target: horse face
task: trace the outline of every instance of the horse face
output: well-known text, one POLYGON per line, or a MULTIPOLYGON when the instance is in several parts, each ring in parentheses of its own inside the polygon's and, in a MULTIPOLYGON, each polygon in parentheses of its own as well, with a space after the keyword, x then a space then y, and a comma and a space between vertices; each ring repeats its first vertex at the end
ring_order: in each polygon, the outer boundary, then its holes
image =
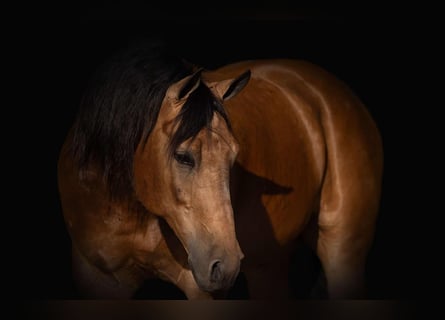
POLYGON ((139 146, 135 156, 134 171, 135 190, 139 199, 148 210, 165 219, 177 236, 188 254, 188 262, 197 283, 201 289, 210 292, 229 288, 235 280, 240 268, 240 262, 243 256, 236 237, 229 187, 229 173, 238 152, 238 145, 230 130, 225 119, 217 112, 213 113, 210 122, 193 137, 182 142, 173 150, 169 150, 172 137, 178 129, 178 124, 175 120, 192 92, 201 84, 199 79, 191 76, 174 85, 168 90, 160 111, 157 122, 146 143, 139 146), (181 92, 184 88, 188 88, 187 93, 181 92))

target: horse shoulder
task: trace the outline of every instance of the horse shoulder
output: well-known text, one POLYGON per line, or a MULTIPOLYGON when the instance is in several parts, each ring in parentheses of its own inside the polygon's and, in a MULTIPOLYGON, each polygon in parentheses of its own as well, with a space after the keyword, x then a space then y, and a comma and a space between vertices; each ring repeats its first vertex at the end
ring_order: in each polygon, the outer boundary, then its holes
POLYGON ((135 256, 141 256, 141 252, 149 253, 155 251, 162 239, 157 220, 152 215, 138 211, 138 207, 129 202, 111 201, 107 194, 107 188, 100 171, 93 166, 81 173, 69 154, 70 138, 68 137, 61 150, 58 163, 58 183, 62 209, 67 228, 74 245, 90 262, 107 271, 119 269, 135 256))
POLYGON ((342 230, 346 229, 369 233, 373 228, 379 204, 383 166, 383 147, 379 129, 368 108, 351 88, 343 81, 324 69, 308 62, 287 60, 285 61, 276 61, 276 64, 294 74, 304 82, 311 94, 318 101, 313 105, 316 107, 326 146, 326 171, 322 187, 320 203, 321 213, 318 218, 320 227, 342 230))

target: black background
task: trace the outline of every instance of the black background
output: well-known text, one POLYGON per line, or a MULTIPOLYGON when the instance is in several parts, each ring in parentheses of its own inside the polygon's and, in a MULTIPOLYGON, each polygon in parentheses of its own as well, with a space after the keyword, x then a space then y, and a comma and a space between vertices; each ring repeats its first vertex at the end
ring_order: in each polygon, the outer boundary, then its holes
MULTIPOLYGON (((70 283, 69 240, 64 225, 57 192, 56 163, 61 144, 74 116, 85 82, 98 63, 133 37, 159 35, 170 40, 182 56, 209 69, 237 60, 257 58, 291 58, 304 59, 320 65, 347 83, 362 99, 374 117, 383 137, 385 157, 384 181, 381 208, 374 245, 370 253, 367 274, 370 299, 414 299, 432 296, 430 288, 435 287, 439 277, 434 266, 435 254, 431 228, 438 210, 432 206, 435 200, 432 194, 429 198, 421 197, 433 185, 422 181, 425 166, 433 166, 435 158, 429 147, 430 140, 418 132, 437 129, 424 118, 434 118, 433 111, 439 107, 422 93, 424 89, 433 90, 434 82, 425 74, 434 68, 434 55, 430 52, 429 41, 435 29, 432 9, 382 6, 344 7, 311 6, 276 0, 272 2, 256 2, 250 6, 231 1, 191 9, 188 5, 172 3, 154 6, 149 4, 49 7, 30 8, 11 23, 13 44, 5 49, 13 58, 7 67, 14 69, 9 80, 14 86, 12 102, 4 106, 5 154, 14 170, 5 169, 13 178, 7 184, 12 195, 5 200, 10 204, 4 215, 13 219, 4 224, 7 292, 13 297, 28 299, 76 299, 70 283)), ((181 295, 158 283, 161 297, 176 298, 181 295)))

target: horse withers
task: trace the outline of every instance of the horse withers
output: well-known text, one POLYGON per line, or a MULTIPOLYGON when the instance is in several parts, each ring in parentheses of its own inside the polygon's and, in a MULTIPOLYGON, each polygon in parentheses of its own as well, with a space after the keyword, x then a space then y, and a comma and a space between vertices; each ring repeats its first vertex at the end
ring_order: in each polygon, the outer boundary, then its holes
POLYGON ((377 127, 365 107, 346 85, 324 70, 307 62, 286 59, 241 61, 213 70, 200 69, 164 51, 147 46, 125 51, 112 58, 98 70, 82 100, 78 115, 61 150, 58 169, 60 198, 67 227, 72 241, 73 275, 79 290, 85 298, 131 298, 147 278, 156 277, 175 284, 190 300, 219 297, 230 289, 241 270, 245 276, 250 298, 289 298, 289 260, 298 240, 303 239, 319 257, 326 279, 327 291, 330 298, 350 298, 363 297, 365 287, 364 274, 367 254, 372 243, 379 203, 383 161, 381 140, 377 127))

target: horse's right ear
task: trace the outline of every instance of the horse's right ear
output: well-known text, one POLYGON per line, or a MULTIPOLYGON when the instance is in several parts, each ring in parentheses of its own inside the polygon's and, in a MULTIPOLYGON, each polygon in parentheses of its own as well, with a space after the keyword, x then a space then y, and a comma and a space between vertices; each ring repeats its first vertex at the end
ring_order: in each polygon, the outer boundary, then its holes
POLYGON ((199 85, 201 80, 201 74, 204 68, 200 68, 195 72, 191 75, 187 76, 174 84, 168 89, 168 96, 176 100, 180 100, 188 97, 188 95, 194 91, 199 85))

